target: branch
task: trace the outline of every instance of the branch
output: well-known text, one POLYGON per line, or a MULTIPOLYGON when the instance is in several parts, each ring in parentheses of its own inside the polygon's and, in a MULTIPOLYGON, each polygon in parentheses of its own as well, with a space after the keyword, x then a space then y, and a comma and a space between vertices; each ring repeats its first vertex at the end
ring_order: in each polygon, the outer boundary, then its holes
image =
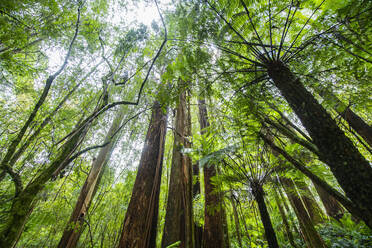
POLYGON ((46 81, 46 84, 42 93, 39 99, 31 113, 29 117, 25 123, 15 139, 11 143, 9 147, 5 156, 0 165, 4 169, 6 169, 6 166, 11 166, 8 164, 16 149, 16 148, 21 141, 23 137, 31 123, 35 118, 38 111, 43 104, 49 92, 51 86, 54 80, 63 70, 66 66, 71 53, 72 47, 76 39, 79 30, 80 18, 80 10, 82 6, 79 4, 78 11, 78 17, 76 23, 75 33, 73 38, 71 42, 63 64, 62 65, 59 70, 52 75, 50 75, 46 81))
POLYGON ((78 152, 69 159, 67 163, 68 164, 74 160, 81 155, 91 150, 97 149, 98 148, 102 148, 106 146, 112 142, 115 137, 124 126, 130 121, 137 117, 144 112, 148 110, 149 109, 144 109, 128 119, 115 131, 109 139, 109 140, 104 143, 100 145, 97 145, 86 148, 78 152))

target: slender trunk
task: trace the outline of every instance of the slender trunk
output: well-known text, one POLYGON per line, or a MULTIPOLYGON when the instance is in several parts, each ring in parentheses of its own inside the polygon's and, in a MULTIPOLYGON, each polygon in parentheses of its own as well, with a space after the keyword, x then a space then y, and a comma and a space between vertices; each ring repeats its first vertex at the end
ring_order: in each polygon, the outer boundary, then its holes
POLYGON ((121 237, 118 248, 140 247, 145 248, 156 247, 157 222, 158 218, 159 197, 164 149, 167 121, 167 114, 164 113, 159 103, 155 102, 153 106, 152 115, 144 145, 138 170, 129 205, 125 217, 121 237))
MULTIPOLYGON (((224 209, 223 204, 221 201, 222 215, 223 231, 224 248, 230 248, 230 239, 228 229, 228 225, 227 220, 225 207, 224 209)), ((220 199, 222 199, 221 197, 220 199)))
POLYGON ((3 158, 0 164, 0 168, 8 173, 12 176, 9 168, 13 168, 13 164, 10 164, 10 161, 15 152, 17 147, 21 142, 26 132, 29 128, 31 124, 34 120, 39 110, 44 103, 49 93, 51 87, 55 79, 63 72, 67 65, 71 54, 72 47, 77 37, 79 31, 80 19, 80 13, 81 15, 80 9, 80 5, 78 8, 78 15, 77 20, 75 26, 75 32, 73 37, 70 43, 67 53, 61 66, 55 73, 51 75, 46 79, 45 84, 43 91, 38 100, 38 101, 32 110, 26 121, 20 130, 17 135, 11 142, 4 157, 3 158))
POLYGON ((299 221, 302 232, 304 236, 305 242, 308 248, 325 248, 327 247, 322 239, 314 227, 314 226, 298 194, 295 189, 295 186, 292 181, 286 178, 281 177, 280 180, 282 182, 285 191, 296 214, 299 221))
POLYGON ((252 183, 251 186, 256 202, 257 202, 260 214, 261 220, 263 224, 265 232, 265 236, 268 243, 269 248, 279 248, 275 232, 273 228, 272 224, 266 205, 264 198, 264 191, 261 184, 257 183, 252 183))
POLYGON ((240 225, 238 213, 236 207, 235 201, 232 196, 230 199, 233 208, 233 212, 235 225, 237 238, 239 245, 239 247, 243 247, 242 242, 241 236, 240 225))
POLYGON ((300 179, 296 179, 294 182, 297 188, 300 192, 300 195, 311 219, 314 224, 315 225, 319 224, 323 222, 323 213, 321 209, 317 203, 312 193, 306 184, 305 180, 300 179))
MULTIPOLYGON (((215 165, 211 164, 208 164, 203 167, 204 176, 205 198, 205 218, 204 222, 203 243, 203 247, 208 248, 215 248, 224 247, 225 242, 224 239, 223 214, 222 208, 221 197, 218 190, 215 185, 212 184, 212 178, 216 176, 217 171, 215 165)), ((199 99, 199 118, 201 133, 204 134, 206 128, 210 126, 208 119, 208 115, 205 100, 203 99, 199 99)))
POLYGON ((326 191, 338 201, 354 216, 363 220, 368 227, 372 228, 372 220, 369 215, 364 215, 363 209, 361 209, 346 197, 336 190, 325 181, 316 175, 311 172, 307 167, 300 162, 296 160, 285 151, 274 144, 269 138, 262 134, 259 135, 264 139, 265 143, 269 145, 272 150, 280 154, 297 169, 301 171, 305 175, 314 183, 312 184, 317 184, 321 187, 326 191))
POLYGON ((279 210, 280 215, 282 219, 283 224, 285 228, 285 232, 289 242, 290 242, 291 246, 295 248, 298 248, 294 241, 294 238, 289 225, 286 215, 285 211, 281 203, 277 192, 275 188, 273 191, 275 201, 279 210))
POLYGON ((322 87, 318 92, 320 96, 324 98, 325 99, 329 99, 332 104, 332 106, 336 111, 364 140, 368 143, 371 148, 372 146, 372 127, 366 123, 363 119, 351 110, 349 106, 347 106, 334 95, 331 91, 324 87, 325 88, 322 87))
POLYGON ((113 136, 119 127, 123 118, 124 112, 124 107, 118 113, 113 122, 107 134, 104 142, 108 143, 105 147, 101 148, 97 158, 93 163, 90 171, 80 192, 80 194, 69 220, 66 226, 63 234, 60 240, 58 247, 61 248, 71 248, 76 247, 78 241, 83 230, 84 223, 86 214, 89 210, 91 203, 98 188, 100 179, 102 174, 104 170, 103 169, 110 157, 115 143, 112 136, 113 136))
POLYGON ((49 167, 42 171, 41 174, 28 184, 13 200, 9 215, 6 223, 2 229, 0 235, 0 247, 5 248, 14 248, 23 230, 25 224, 28 218, 37 202, 37 196, 43 189, 47 181, 52 178, 54 172, 60 168, 64 168, 68 165, 70 157, 85 136, 85 128, 77 132, 64 144, 61 152, 52 163, 49 167))
POLYGON ((314 186, 325 208, 327 215, 337 220, 341 219, 344 213, 344 211, 339 202, 332 196, 320 186, 315 183, 314 182, 314 186))
MULTIPOLYGON (((278 190, 280 197, 282 201, 281 201, 283 205, 286 212, 289 213, 291 212, 287 202, 287 198, 285 197, 283 192, 282 192, 281 188, 276 189, 278 190)), ((290 214, 293 230, 294 228, 295 233, 299 235, 300 237, 301 235, 301 234, 296 224, 295 225, 295 221, 291 216, 290 214)))
MULTIPOLYGON (((200 195, 200 175, 199 177, 200 172, 199 167, 199 163, 197 162, 193 164, 193 200, 199 193, 200 195)), ((203 228, 199 223, 195 222, 194 225, 194 232, 195 248, 201 248, 202 246, 202 240, 203 228)))
POLYGON ((173 150, 172 163, 167 204, 164 228, 162 243, 162 247, 164 248, 179 241, 181 242, 179 247, 184 248, 193 248, 193 243, 192 194, 192 168, 191 159, 181 151, 183 147, 187 148, 191 147, 188 138, 190 135, 191 128, 189 125, 189 110, 187 109, 186 98, 186 92, 184 91, 180 94, 179 103, 176 112, 176 118, 173 150))
POLYGON ((308 131, 315 145, 318 147, 320 154, 319 158, 327 164, 348 197, 363 211, 363 215, 372 221, 372 183, 372 169, 368 162, 353 144, 345 135, 337 125, 337 124, 326 111, 306 89, 302 84, 285 65, 281 62, 273 62, 268 65, 268 73, 282 94, 308 131))

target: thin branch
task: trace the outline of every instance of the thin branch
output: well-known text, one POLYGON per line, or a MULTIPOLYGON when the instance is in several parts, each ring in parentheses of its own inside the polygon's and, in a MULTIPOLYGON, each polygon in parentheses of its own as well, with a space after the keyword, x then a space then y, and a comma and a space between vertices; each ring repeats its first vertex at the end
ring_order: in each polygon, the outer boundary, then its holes
POLYGON ((82 5, 79 5, 78 10, 78 15, 75 27, 75 32, 69 46, 68 51, 66 55, 63 63, 59 70, 52 75, 50 75, 46 81, 46 84, 43 90, 42 94, 39 99, 27 120, 21 129, 17 136, 11 143, 0 165, 4 169, 5 166, 8 165, 9 161, 13 155, 17 147, 21 141, 30 125, 36 116, 38 111, 43 104, 49 92, 51 86, 55 78, 63 71, 67 64, 71 53, 72 47, 75 41, 79 31, 81 9, 82 5))

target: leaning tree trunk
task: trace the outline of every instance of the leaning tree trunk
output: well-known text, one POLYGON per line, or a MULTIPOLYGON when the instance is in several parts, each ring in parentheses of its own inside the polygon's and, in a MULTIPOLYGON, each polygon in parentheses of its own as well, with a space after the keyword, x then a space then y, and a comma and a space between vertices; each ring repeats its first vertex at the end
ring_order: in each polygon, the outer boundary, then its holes
POLYGON ((76 247, 77 243, 84 228, 83 229, 86 214, 89 210, 90 206, 98 187, 101 176, 104 170, 104 167, 107 163, 110 157, 115 144, 113 136, 117 131, 123 119, 124 113, 124 107, 119 111, 112 124, 106 136, 104 143, 108 145, 100 149, 97 159, 95 159, 93 163, 88 176, 86 179, 72 213, 70 218, 66 226, 62 236, 58 245, 59 248, 71 248, 76 247))
POLYGON ((345 135, 337 125, 337 124, 320 104, 316 100, 312 94, 308 92, 298 78, 296 78, 286 65, 279 61, 268 64, 268 73, 275 84, 308 131, 314 143, 318 148, 320 153, 319 158, 328 164, 332 172, 348 197, 363 211, 363 215, 367 216, 372 220, 372 183, 372 169, 368 161, 364 158, 353 144, 345 135))
MULTIPOLYGON (((217 248, 225 246, 224 235, 223 219, 223 215, 221 197, 218 190, 215 185, 212 184, 212 179, 216 174, 216 166, 212 164, 208 164, 203 167, 204 176, 205 198, 205 218, 204 222, 203 243, 203 247, 208 248, 217 248)), ((210 126, 208 119, 208 115, 205 100, 203 99, 199 99, 199 118, 201 133, 204 134, 206 128, 210 126)))
POLYGON ((323 215, 324 215, 322 210, 316 201, 313 194, 312 193, 306 184, 306 182, 302 179, 295 179, 294 183, 295 183, 296 186, 300 193, 300 195, 311 219, 314 224, 315 225, 319 224, 323 222, 323 215))
POLYGON ((230 199, 233 209, 234 223, 235 221, 236 234, 239 246, 239 247, 243 247, 242 242, 240 226, 239 218, 236 206, 235 201, 232 195, 230 198, 230 199))
POLYGON ((325 248, 327 247, 322 239, 316 230, 312 221, 306 210, 304 205, 299 195, 296 191, 295 186, 291 180, 286 178, 281 177, 280 180, 282 182, 285 191, 295 212, 300 224, 300 227, 304 236, 305 242, 308 248, 325 248))
POLYGON ((125 217, 120 241, 118 247, 121 248, 137 247, 146 248, 156 247, 157 223, 158 216, 159 198, 164 148, 167 123, 167 115, 162 109, 159 103, 155 102, 153 106, 152 115, 144 145, 138 170, 129 205, 125 217))
POLYGON ((273 228, 272 224, 266 205, 264 198, 264 192, 263 188, 261 184, 256 182, 257 183, 251 183, 251 188, 259 209, 261 220, 263 224, 265 232, 265 236, 268 243, 269 248, 279 248, 275 232, 273 228))
MULTIPOLYGON (((282 192, 281 187, 280 187, 277 189, 282 203, 286 212, 289 213, 291 212, 287 201, 289 201, 289 199, 285 197, 283 191, 282 192)), ((299 230, 295 222, 295 219, 289 214, 292 226, 294 230, 297 235, 302 236, 302 235, 299 230)))
POLYGON ((37 196, 43 189, 48 180, 50 180, 55 172, 60 169, 65 167, 70 163, 69 158, 81 142, 85 135, 87 128, 82 128, 77 132, 63 145, 61 153, 53 161, 49 167, 44 170, 21 191, 13 200, 9 215, 6 222, 1 231, 0 236, 0 247, 5 248, 14 248, 21 234, 29 216, 32 212, 37 202, 37 196))
POLYGON ((363 119, 351 110, 349 106, 347 106, 341 101, 329 90, 325 87, 321 87, 319 91, 319 95, 325 99, 329 99, 333 103, 332 106, 341 117, 368 143, 371 148, 372 146, 372 127, 366 123, 363 119))
POLYGON ((344 209, 343 209, 338 201, 320 186, 318 184, 314 183, 314 186, 323 204, 326 211, 327 215, 337 220, 341 219, 344 213, 344 209))
POLYGON ((172 162, 168 196, 162 244, 163 248, 180 241, 179 247, 184 248, 193 248, 193 235, 192 202, 192 165, 191 160, 187 155, 182 152, 183 147, 188 148, 191 146, 189 139, 191 129, 188 115, 190 114, 186 103, 186 92, 184 91, 180 94, 178 106, 176 110, 176 115, 173 150, 172 162))
POLYGON ((263 139, 265 143, 269 145, 273 151, 281 155, 297 169, 305 175, 311 180, 313 184, 316 184, 321 187, 337 200, 354 216, 363 220, 368 227, 372 228, 372 219, 367 215, 363 215, 363 210, 356 205, 339 192, 336 190, 325 181, 310 171, 305 165, 300 162, 296 160, 285 151, 277 146, 267 137, 261 133, 259 134, 263 139))
POLYGON ((275 188, 273 191, 275 201, 282 219, 285 230, 286 235, 292 247, 297 248, 297 245, 295 244, 293 235, 289 225, 285 211, 280 201, 280 198, 275 188))

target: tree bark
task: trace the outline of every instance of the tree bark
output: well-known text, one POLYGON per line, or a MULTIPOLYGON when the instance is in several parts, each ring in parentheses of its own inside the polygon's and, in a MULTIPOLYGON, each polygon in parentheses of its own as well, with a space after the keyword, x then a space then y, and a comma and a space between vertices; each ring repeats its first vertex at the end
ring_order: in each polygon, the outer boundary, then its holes
POLYGON ((192 166, 191 159, 186 154, 182 153, 182 148, 189 148, 191 144, 188 139, 190 135, 191 128, 189 125, 189 110, 187 109, 186 96, 186 91, 184 91, 180 94, 179 103, 176 112, 176 119, 174 135, 174 140, 172 162, 168 196, 162 244, 163 248, 180 241, 179 247, 184 248, 190 248, 194 247, 193 240, 192 198, 192 166))
POLYGON ((233 197, 230 197, 230 199, 233 209, 234 223, 235 221, 236 234, 239 246, 239 247, 243 247, 242 242, 240 226, 239 218, 238 213, 236 207, 235 201, 233 197))
POLYGON ((167 114, 164 113, 159 103, 155 102, 153 106, 152 115, 147 133, 135 182, 132 193, 131 199, 125 217, 120 242, 118 247, 121 248, 137 247, 146 248, 156 247, 157 223, 158 218, 159 198, 164 148, 167 123, 167 114))
POLYGON ((294 238, 289 225, 286 215, 285 211, 281 203, 277 192, 275 188, 273 191, 275 201, 279 210, 279 212, 281 216, 285 230, 286 235, 292 247, 297 248, 298 248, 294 241, 294 238))
MULTIPOLYGON (((225 246, 224 236, 223 217, 224 212, 222 210, 223 207, 221 201, 221 197, 218 188, 212 184, 212 178, 217 174, 216 168, 214 164, 206 164, 203 168, 204 176, 205 198, 205 218, 204 222, 203 243, 203 247, 208 248, 217 248, 225 246)), ((199 109, 199 121, 202 134, 205 134, 205 129, 210 126, 208 119, 208 114, 206 104, 204 99, 199 99, 198 103, 199 109)))
POLYGON ((69 158, 76 149, 85 135, 85 130, 88 128, 83 128, 74 134, 63 146, 61 153, 53 161, 50 166, 41 172, 41 174, 28 184, 13 200, 9 215, 5 224, 0 233, 0 247, 5 248, 14 248, 21 234, 29 216, 37 202, 37 196, 43 189, 47 181, 53 176, 54 172, 60 168, 64 168, 70 163, 69 158))
POLYGON ((257 183, 251 183, 251 187, 256 201, 257 202, 260 214, 261 220, 263 224, 265 232, 265 236, 268 243, 269 248, 279 248, 275 232, 273 228, 271 220, 264 199, 264 191, 261 184, 257 183))
POLYGON ((118 113, 113 122, 107 134, 104 142, 108 144, 100 150, 97 159, 95 159, 93 163, 88 176, 82 188, 78 199, 58 245, 59 248, 71 248, 76 247, 77 243, 84 228, 83 229, 86 214, 89 210, 91 203, 98 188, 100 179, 106 165, 110 157, 115 144, 115 140, 113 140, 113 136, 119 128, 124 116, 124 107, 118 113))
POLYGON ((353 144, 345 135, 337 125, 337 124, 326 111, 306 89, 299 80, 281 61, 268 63, 268 73, 274 83, 301 121, 304 126, 308 131, 314 143, 318 148, 320 153, 319 158, 327 164, 348 197, 363 211, 363 215, 372 220, 372 183, 372 169, 368 162, 353 144))
MULTIPOLYGON (((224 247, 226 248, 230 248, 230 239, 228 230, 228 226, 226 214, 225 208, 223 206, 223 202, 221 202, 222 208, 222 215, 223 231, 224 247)), ((220 199, 222 199, 221 197, 220 199)))
POLYGON ((323 222, 323 212, 317 203, 312 193, 306 184, 305 180, 299 179, 295 179, 294 183, 299 191, 300 191, 300 195, 311 219, 314 224, 315 225, 319 224, 323 222))
POLYGON ((338 201, 320 186, 315 183, 314 182, 314 186, 325 208, 327 215, 337 220, 341 219, 344 213, 344 209, 343 209, 338 201))
POLYGON ((304 236, 305 242, 308 248, 325 248, 327 247, 322 239, 319 235, 314 226, 300 198, 300 197, 295 189, 295 186, 292 181, 286 178, 281 177, 280 180, 282 182, 285 191, 295 212, 300 223, 300 227, 304 236))
MULTIPOLYGON (((291 212, 287 201, 289 201, 288 198, 285 197, 283 191, 282 192, 281 188, 279 188, 277 189, 282 203, 286 212, 289 213, 291 212)), ((292 224, 292 226, 296 234, 298 234, 300 236, 302 235, 299 230, 295 222, 294 218, 293 218, 290 216, 292 224)))
POLYGON ((307 167, 292 157, 286 152, 277 146, 268 138, 265 135, 261 134, 259 135, 264 139, 265 143, 269 145, 272 150, 280 154, 297 169, 301 171, 305 175, 314 183, 312 184, 317 184, 325 190, 332 196, 342 204, 352 215, 363 220, 371 229, 372 227, 372 221, 369 216, 363 215, 363 211, 346 197, 336 190, 325 181, 316 175, 311 172, 307 167))

